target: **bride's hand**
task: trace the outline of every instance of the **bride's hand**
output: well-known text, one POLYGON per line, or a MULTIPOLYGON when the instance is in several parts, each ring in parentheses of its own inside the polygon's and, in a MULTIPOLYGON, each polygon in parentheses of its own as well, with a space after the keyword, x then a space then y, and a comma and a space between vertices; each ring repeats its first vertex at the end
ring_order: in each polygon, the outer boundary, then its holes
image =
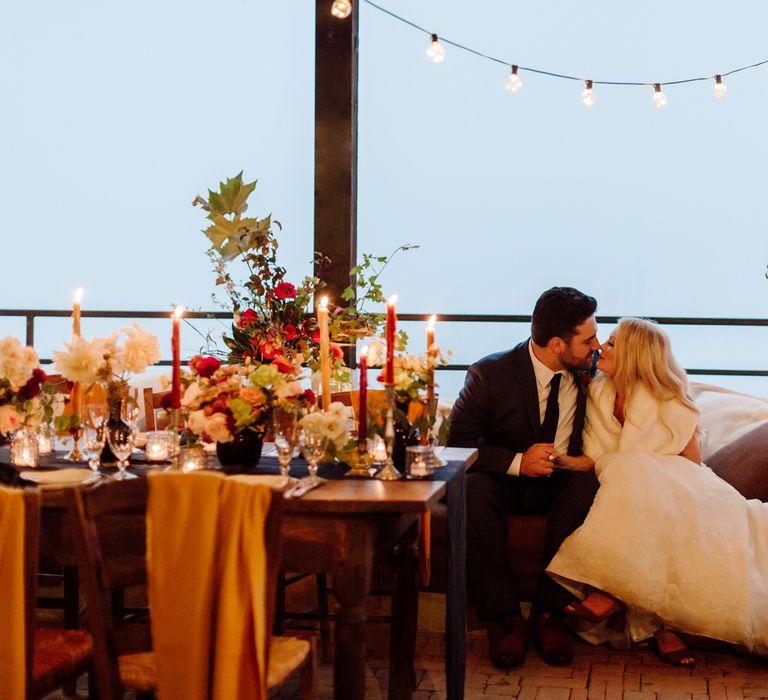
POLYGON ((592 471, 594 468, 594 463, 592 459, 585 455, 576 457, 565 454, 557 453, 553 453, 554 463, 557 468, 574 471, 592 471))

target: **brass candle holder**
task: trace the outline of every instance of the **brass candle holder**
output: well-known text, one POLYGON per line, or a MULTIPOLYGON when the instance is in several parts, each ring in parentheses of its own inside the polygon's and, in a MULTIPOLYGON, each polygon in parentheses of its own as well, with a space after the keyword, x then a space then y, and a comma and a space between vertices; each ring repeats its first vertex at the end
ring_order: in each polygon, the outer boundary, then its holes
POLYGON ((358 441, 357 452, 357 461, 345 474, 346 477, 361 478, 370 478, 369 467, 371 461, 369 457, 366 441, 365 439, 358 441))
POLYGON ((393 462, 393 454, 395 434, 394 427, 395 389, 394 384, 387 383, 385 388, 387 401, 387 408, 384 439, 385 443, 387 456, 384 468, 378 473, 377 478, 381 480, 398 480, 402 478, 402 475, 395 466, 393 462))
POLYGON ((79 444, 81 438, 83 434, 83 430, 82 425, 79 424, 70 429, 70 434, 73 439, 73 446, 70 452, 62 458, 65 460, 76 462, 85 461, 85 455, 81 452, 79 444))

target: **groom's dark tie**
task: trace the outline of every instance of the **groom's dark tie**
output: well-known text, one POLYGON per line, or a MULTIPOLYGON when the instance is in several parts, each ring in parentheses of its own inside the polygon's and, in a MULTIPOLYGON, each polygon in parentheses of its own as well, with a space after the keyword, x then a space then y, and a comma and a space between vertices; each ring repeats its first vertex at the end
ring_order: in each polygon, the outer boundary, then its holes
POLYGON ((550 393, 547 401, 544 419, 541 425, 538 442, 543 443, 554 443, 556 434, 559 416, 559 406, 558 402, 559 386, 563 374, 557 373, 552 378, 550 382, 550 393))

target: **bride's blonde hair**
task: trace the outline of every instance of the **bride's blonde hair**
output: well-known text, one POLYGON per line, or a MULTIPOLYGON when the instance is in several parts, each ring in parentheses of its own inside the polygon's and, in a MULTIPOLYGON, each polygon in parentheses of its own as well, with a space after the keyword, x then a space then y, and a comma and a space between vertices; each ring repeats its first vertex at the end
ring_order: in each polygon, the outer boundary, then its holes
POLYGON ((686 373, 676 360, 672 352, 669 337, 655 322, 640 318, 621 318, 614 337, 615 368, 613 380, 619 393, 629 396, 636 385, 641 382, 658 400, 676 399, 693 410, 699 412, 688 392, 688 382, 686 373))

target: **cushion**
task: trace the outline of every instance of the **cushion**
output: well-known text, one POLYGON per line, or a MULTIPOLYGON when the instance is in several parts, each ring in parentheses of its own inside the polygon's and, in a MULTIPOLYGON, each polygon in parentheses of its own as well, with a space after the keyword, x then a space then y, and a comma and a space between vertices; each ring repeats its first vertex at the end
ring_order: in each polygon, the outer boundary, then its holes
POLYGON ((768 422, 727 444, 705 460, 706 464, 719 476, 734 487, 746 498, 768 501, 768 422))
POLYGON ((700 413, 700 430, 699 441, 703 461, 708 462, 708 458, 722 447, 751 431, 768 420, 768 400, 762 398, 741 393, 713 385, 691 382, 688 387, 700 413))
POLYGON ((82 630, 68 630, 56 628, 37 628, 35 634, 33 669, 33 682, 36 692, 43 693, 61 686, 63 682, 78 675, 86 670, 91 661, 92 645, 91 635, 82 630))
POLYGON ((142 692, 151 692, 157 690, 157 672, 154 652, 141 652, 133 654, 122 655, 118 659, 120 682, 125 689, 142 692))

